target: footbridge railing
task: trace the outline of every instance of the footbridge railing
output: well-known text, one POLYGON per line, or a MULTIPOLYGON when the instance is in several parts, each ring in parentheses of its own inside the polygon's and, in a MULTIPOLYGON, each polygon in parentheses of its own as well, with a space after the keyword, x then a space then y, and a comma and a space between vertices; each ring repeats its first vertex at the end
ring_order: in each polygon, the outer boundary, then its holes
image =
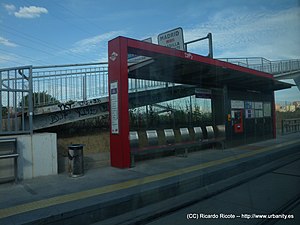
MULTIPOLYGON (((74 64, 33 67, 31 66, 0 69, 0 76, 1 90, 0 105, 2 113, 0 119, 0 133, 5 133, 32 132, 32 118, 34 109, 45 106, 56 105, 63 103, 77 102, 100 99, 108 96, 108 62, 100 63, 74 64)), ((250 58, 237 58, 219 59, 227 62, 277 75, 300 70, 300 60, 292 60, 270 61, 263 58, 255 57, 250 58)), ((165 82, 130 79, 129 82, 128 92, 135 92, 163 88, 171 85, 165 82)))
POLYGON ((235 64, 245 67, 268 73, 270 73, 276 75, 283 74, 300 70, 300 59, 285 60, 271 61, 261 57, 249 57, 247 58, 222 58, 218 59, 220 60, 235 64))
MULTIPOLYGON (((70 105, 82 119, 88 110, 92 111, 94 117, 94 112, 102 113, 102 109, 107 101, 108 93, 108 63, 89 63, 87 64, 74 64, 32 67, 34 66, 0 69, 0 79, 1 87, 0 108, 2 112, 0 119, 0 134, 11 134, 31 132, 35 129, 47 127, 44 123, 49 116, 52 123, 58 119, 63 119, 63 123, 75 120, 75 116, 67 121, 67 114, 72 113, 65 111, 70 105), (43 114, 48 114, 47 118, 43 118, 43 114), (59 116, 55 115, 59 112, 59 116), (33 115, 35 121, 33 122, 33 115)), ((129 79, 128 92, 130 93, 156 89, 170 87, 170 83, 155 81, 150 81, 138 79, 129 79)))
POLYGON ((31 100, 32 98, 32 93, 33 89, 32 84, 32 66, 24 66, 22 67, 6 68, 0 69, 0 108, 1 112, 0 117, 0 134, 10 135, 8 134, 31 133, 33 131, 32 127, 33 105, 31 100))
POLYGON ((291 133, 300 132, 300 118, 296 118, 292 119, 283 119, 282 122, 282 134, 287 134, 291 133))
MULTIPOLYGON (((59 102, 64 103, 70 101, 85 101, 104 97, 108 96, 108 63, 102 63, 78 64, 40 67, 33 67, 33 97, 34 107, 39 107, 41 106, 55 104, 59 102)), ((150 81, 135 79, 129 79, 129 92, 158 88, 166 86, 166 82, 150 81)))
MULTIPOLYGON (((36 67, 32 67, 33 107, 55 104, 59 102, 64 103, 70 101, 85 101, 104 97, 108 95, 108 62, 102 62, 100 63, 76 64, 36 67)), ((251 57, 249 58, 233 58, 221 59, 221 60, 268 73, 277 74, 285 73, 291 71, 300 70, 300 60, 293 60, 271 61, 258 57, 251 57)), ((163 87, 167 85, 165 82, 150 81, 135 79, 130 79, 129 84, 129 92, 159 88, 163 87)))

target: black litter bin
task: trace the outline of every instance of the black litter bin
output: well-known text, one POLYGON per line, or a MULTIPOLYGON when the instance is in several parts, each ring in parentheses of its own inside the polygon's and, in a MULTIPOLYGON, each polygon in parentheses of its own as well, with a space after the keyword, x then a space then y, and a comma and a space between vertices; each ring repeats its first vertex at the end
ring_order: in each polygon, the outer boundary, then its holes
POLYGON ((69 175, 72 177, 78 177, 83 175, 84 173, 84 166, 83 153, 83 149, 84 145, 82 144, 73 144, 68 146, 68 150, 69 166, 69 175))

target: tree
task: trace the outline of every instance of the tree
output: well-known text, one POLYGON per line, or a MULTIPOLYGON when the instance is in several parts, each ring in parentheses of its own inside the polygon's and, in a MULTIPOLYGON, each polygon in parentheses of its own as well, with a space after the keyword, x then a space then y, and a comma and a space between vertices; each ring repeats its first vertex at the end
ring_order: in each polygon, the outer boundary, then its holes
POLYGON ((8 113, 8 111, 7 107, 2 106, 2 118, 6 118, 8 113))
MULTIPOLYGON (((56 98, 47 93, 43 91, 44 92, 35 92, 32 94, 32 98, 33 106, 43 105, 47 105, 56 104, 60 103, 56 98)), ((22 107, 24 103, 24 107, 28 107, 29 103, 28 99, 29 97, 28 93, 26 96, 25 95, 20 103, 19 101, 19 106, 22 107)))

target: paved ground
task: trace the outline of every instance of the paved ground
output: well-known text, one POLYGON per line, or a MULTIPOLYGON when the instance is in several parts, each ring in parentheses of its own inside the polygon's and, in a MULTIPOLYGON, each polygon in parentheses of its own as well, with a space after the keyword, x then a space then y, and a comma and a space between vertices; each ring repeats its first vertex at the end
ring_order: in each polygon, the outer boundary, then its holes
MULTIPOLYGON (((41 221, 45 218, 50 221, 60 221, 63 217, 74 218, 80 224, 86 224, 88 220, 93 222, 93 216, 98 215, 99 207, 105 209, 101 213, 101 219, 115 215, 113 209, 120 214, 124 213, 128 210, 138 208, 172 196, 187 192, 202 185, 206 186, 218 181, 238 174, 249 169, 263 165, 265 161, 271 161, 283 157, 289 152, 284 150, 289 146, 300 146, 299 133, 280 137, 275 140, 270 140, 241 147, 222 150, 208 150, 190 153, 187 158, 171 156, 152 160, 137 162, 136 167, 128 169, 119 169, 110 167, 88 170, 83 177, 73 178, 64 173, 59 175, 42 177, 23 181, 16 184, 0 184, 0 224, 19 224, 36 221, 41 221), (87 214, 94 211, 96 213, 80 220, 76 219, 79 214, 87 214)), ((64 220, 61 224, 67 224, 64 220)), ((56 222, 52 224, 60 224, 56 222)))
POLYGON ((188 207, 182 209, 147 224, 149 225, 170 224, 175 225, 192 224, 259 224, 266 221, 263 217, 275 217, 269 221, 277 224, 300 224, 300 203, 294 208, 286 211, 285 208, 289 203, 300 197, 300 160, 297 161, 268 173, 250 181, 188 207))

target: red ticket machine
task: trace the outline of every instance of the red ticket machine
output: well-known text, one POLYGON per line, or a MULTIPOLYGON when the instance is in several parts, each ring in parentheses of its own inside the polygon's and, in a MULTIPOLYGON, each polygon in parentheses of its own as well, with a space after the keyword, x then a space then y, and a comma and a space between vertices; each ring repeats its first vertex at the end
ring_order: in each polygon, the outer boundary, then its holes
POLYGON ((243 109, 240 109, 236 110, 232 110, 232 122, 234 133, 242 133, 244 132, 243 121, 243 109))

